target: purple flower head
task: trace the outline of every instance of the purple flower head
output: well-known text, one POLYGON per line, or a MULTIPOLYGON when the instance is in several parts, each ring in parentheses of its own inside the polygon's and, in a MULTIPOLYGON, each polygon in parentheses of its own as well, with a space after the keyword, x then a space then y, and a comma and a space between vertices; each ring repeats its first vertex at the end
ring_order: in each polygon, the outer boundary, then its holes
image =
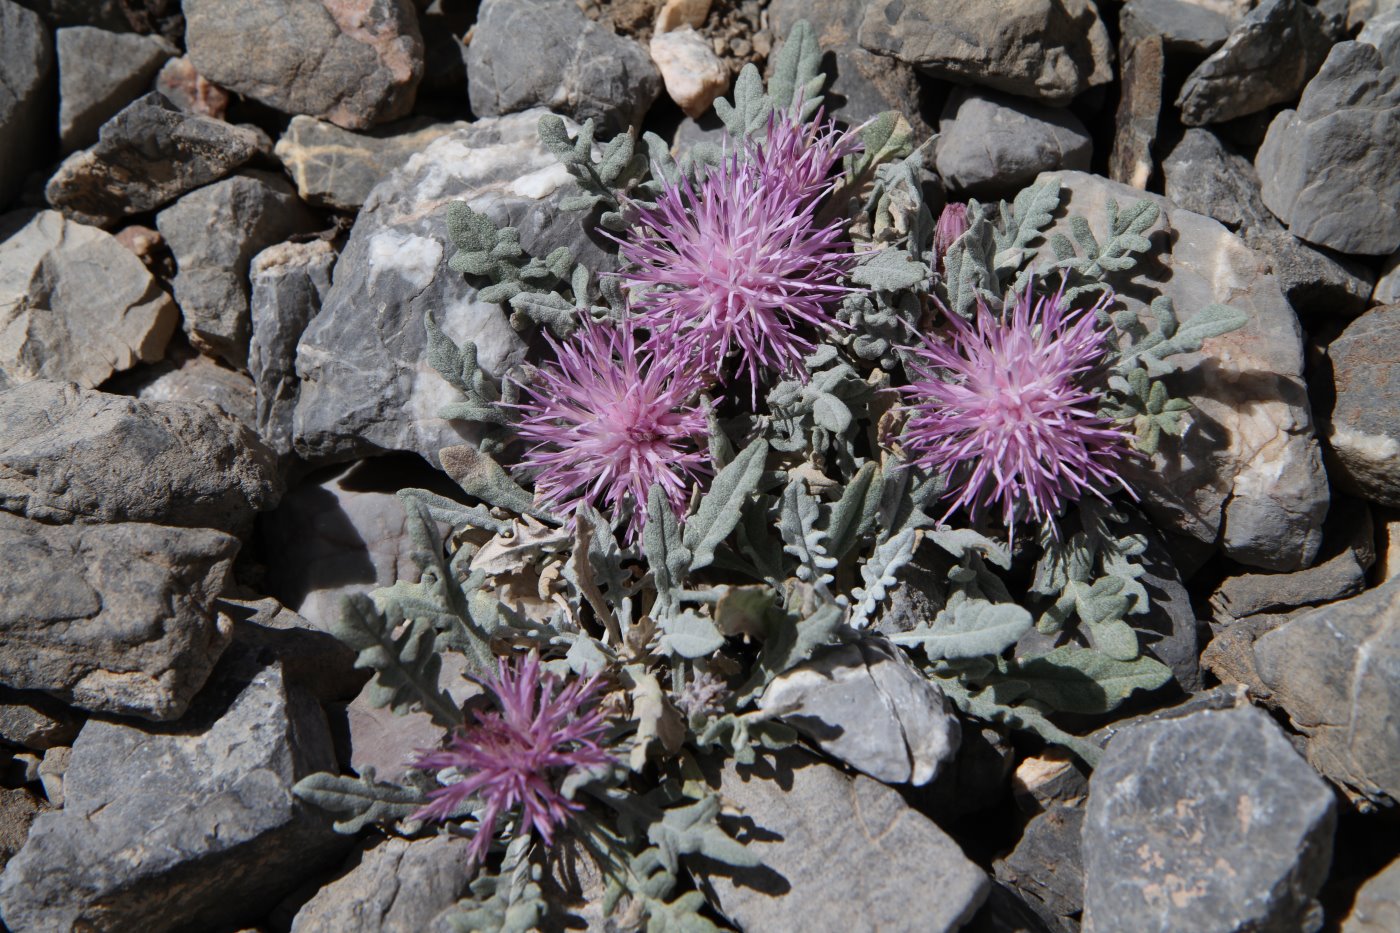
POLYGON ((690 483, 704 470, 703 439, 707 433, 707 416, 694 404, 701 387, 698 377, 684 367, 637 349, 631 324, 617 325, 585 321, 570 339, 560 344, 545 334, 556 354, 556 363, 541 367, 530 384, 521 386, 530 397, 517 406, 524 414, 517 433, 530 446, 520 465, 534 472, 536 498, 557 514, 570 516, 582 501, 613 514, 630 509, 628 541, 635 541, 645 521, 647 495, 653 484, 661 484, 678 515, 686 508, 690 483))
POLYGON ((850 290, 840 282, 854 261, 839 220, 821 226, 816 218, 818 203, 835 182, 829 177, 835 162, 853 146, 832 128, 796 126, 790 115, 771 122, 769 142, 726 157, 698 182, 666 182, 654 207, 638 207, 638 219, 627 238, 617 241, 630 268, 621 275, 632 285, 641 322, 651 331, 650 343, 680 361, 691 360, 699 371, 718 372, 729 353, 737 353, 756 395, 761 368, 785 374, 801 373, 800 361, 817 347, 813 337, 837 325, 829 308, 850 290))
POLYGON ((559 782, 570 773, 602 766, 614 759, 599 745, 608 724, 593 703, 601 686, 596 677, 587 681, 575 680, 560 689, 557 677, 541 673, 536 652, 512 665, 500 658, 498 676, 483 683, 499 710, 485 713, 473 710, 474 722, 457 730, 440 751, 421 751, 413 767, 432 771, 453 768, 461 775, 461 780, 429 792, 430 803, 413 815, 415 819, 449 820, 478 796, 486 807, 468 853, 475 865, 487 855, 500 815, 519 806, 524 823, 549 844, 556 830, 583 806, 560 793, 559 782))
POLYGON ((1037 520, 1052 519, 1064 505, 1088 492, 1102 499, 1115 488, 1125 488, 1116 466, 1130 452, 1129 435, 1096 414, 1100 399, 1092 381, 1109 349, 1108 333, 1098 327, 1096 311, 1111 299, 1106 295, 1095 307, 1078 312, 1068 308, 1061 291, 1034 301, 1030 284, 1001 321, 980 302, 972 325, 949 313, 951 340, 925 335, 910 365, 911 384, 901 389, 907 397, 905 442, 916 465, 949 473, 952 510, 966 506, 975 518, 989 508, 997 508, 1010 530, 1020 508, 1037 520))
POLYGON ((936 225, 933 245, 935 260, 941 270, 946 274, 945 260, 948 250, 959 237, 969 229, 966 205, 958 202, 949 202, 940 214, 936 225))

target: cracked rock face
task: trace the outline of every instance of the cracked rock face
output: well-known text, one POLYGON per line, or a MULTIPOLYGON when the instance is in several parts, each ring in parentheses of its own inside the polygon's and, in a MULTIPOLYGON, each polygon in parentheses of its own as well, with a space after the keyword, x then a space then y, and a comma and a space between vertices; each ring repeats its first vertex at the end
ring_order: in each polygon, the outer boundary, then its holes
POLYGON ((467 857, 468 841, 451 836, 439 836, 416 840, 390 838, 360 854, 348 872, 324 887, 299 910, 292 924, 292 933, 417 933, 428 928, 434 917, 467 894, 474 873, 467 857))
POLYGON ((1328 440, 1344 480, 1369 500, 1393 507, 1400 507, 1400 304, 1372 309, 1352 323, 1327 347, 1336 398, 1328 427, 1328 440))

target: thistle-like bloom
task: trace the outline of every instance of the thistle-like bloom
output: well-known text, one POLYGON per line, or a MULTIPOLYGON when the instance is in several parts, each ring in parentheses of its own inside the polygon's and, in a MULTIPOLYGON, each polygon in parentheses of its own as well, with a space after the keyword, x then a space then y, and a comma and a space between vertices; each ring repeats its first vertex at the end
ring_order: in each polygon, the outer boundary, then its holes
POLYGON ((520 465, 534 473, 536 498, 558 515, 570 516, 581 502, 589 502, 605 514, 630 513, 628 540, 634 542, 645 521, 647 496, 652 484, 661 484, 678 515, 686 506, 691 482, 704 470, 701 439, 707 435, 707 419, 695 402, 701 387, 698 374, 638 349, 631 326, 585 321, 570 339, 559 343, 546 335, 556 354, 556 363, 540 367, 533 382, 522 387, 530 398, 517 406, 525 415, 517 427, 519 437, 531 446, 520 465))
POLYGON ((836 325, 830 308, 850 290, 840 282, 854 261, 839 219, 823 225, 817 219, 818 203, 833 185, 832 170, 842 155, 855 150, 857 143, 828 125, 804 125, 789 113, 770 121, 768 141, 727 157, 696 184, 685 179, 666 183, 654 207, 638 207, 638 221, 627 237, 618 241, 630 268, 623 276, 632 286, 641 321, 651 332, 651 344, 704 371, 717 372, 730 352, 737 352, 756 395, 761 368, 785 374, 801 373, 800 361, 816 349, 815 337, 836 325))
POLYGON ((966 204, 951 202, 945 206, 936 223, 933 246, 934 256, 939 269, 946 274, 946 256, 949 249, 958 238, 969 229, 966 204))
POLYGON ((520 807, 523 825, 532 829, 549 845, 555 833, 582 805, 563 796, 558 785, 569 773, 603 766, 613 760, 600 743, 608 724, 593 703, 600 687, 598 679, 576 680, 561 688, 555 676, 541 673, 538 654, 533 653, 514 665, 501 658, 497 676, 483 683, 500 710, 486 713, 474 711, 474 721, 454 733, 443 750, 421 751, 413 767, 434 772, 451 768, 461 776, 460 780, 429 792, 430 803, 413 815, 416 819, 446 820, 460 813, 478 797, 485 807, 469 851, 471 861, 478 865, 488 852, 500 815, 520 807))
POLYGON ((1129 435, 1096 414, 1101 400, 1093 382, 1109 348, 1107 331, 1099 328, 1096 313, 1109 297, 1087 310, 1069 309, 1061 291, 1035 302, 1030 285, 1002 320, 980 303, 972 325, 950 313, 951 339, 925 335, 910 364, 905 439, 914 464, 949 473, 949 496, 957 496, 949 511, 965 506, 974 517, 994 507, 1010 530, 1021 510, 1037 521, 1054 517, 1064 505, 1088 493, 1103 499, 1115 488, 1126 488, 1116 468, 1129 451, 1129 435))

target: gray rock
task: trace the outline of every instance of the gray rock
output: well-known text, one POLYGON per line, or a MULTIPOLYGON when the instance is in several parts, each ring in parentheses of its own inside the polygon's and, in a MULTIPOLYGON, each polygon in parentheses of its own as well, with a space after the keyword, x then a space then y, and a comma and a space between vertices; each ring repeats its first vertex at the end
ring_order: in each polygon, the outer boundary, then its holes
POLYGON ((49 181, 45 192, 49 203, 73 219, 99 226, 110 226, 122 218, 155 210, 189 191, 222 178, 268 148, 266 136, 255 129, 231 125, 215 119, 182 112, 155 91, 135 101, 102 126, 96 145, 67 157, 49 181))
POLYGON ((1160 533, 1140 515, 1133 515, 1131 522, 1123 528, 1130 533, 1142 535, 1147 540, 1147 548, 1140 557, 1143 573, 1140 580, 1151 598, 1148 613, 1128 616, 1128 621, 1139 634, 1139 639, 1148 653, 1169 666, 1179 687, 1186 693, 1194 693, 1202 688, 1199 649, 1198 622, 1189 593, 1160 533))
POLYGON ((1267 257, 1288 301, 1300 315, 1353 316, 1362 312, 1372 288, 1372 270, 1356 260, 1314 247, 1291 235, 1262 202, 1258 173, 1247 159, 1229 150, 1217 137, 1205 129, 1189 129, 1163 163, 1166 197, 1185 209, 1210 216, 1240 235, 1248 245, 1267 257))
MULTIPOLYGON (((1207 341, 1201 352, 1172 358, 1183 368, 1168 378, 1175 392, 1193 401, 1192 422, 1181 438, 1170 439, 1148 467, 1129 466, 1129 477, 1151 517, 1165 530, 1207 543, 1218 542, 1228 556, 1249 566, 1280 570, 1295 570, 1312 562, 1318 550, 1329 497, 1304 380, 1301 329, 1264 259, 1214 220, 1182 209, 1163 198, 1082 173, 1054 173, 1064 187, 1061 211, 1085 216, 1102 243, 1106 239, 1105 204, 1110 197, 1126 206, 1148 197, 1163 209, 1154 232, 1154 260, 1113 281, 1119 298, 1127 307, 1147 314, 1147 302, 1158 293, 1170 297, 1181 320, 1215 301, 1243 310, 1250 318, 1242 329, 1207 341)), ((1068 231, 1066 222, 1059 218, 1052 230, 1068 231)), ((1049 247, 1042 247, 1042 261, 1049 261, 1049 247)))
POLYGON ((229 102, 229 94, 200 75, 187 55, 168 61, 161 69, 156 78, 155 90, 163 94, 180 110, 217 119, 223 119, 229 102))
POLYGON ((296 346, 309 321, 318 313, 331 284, 331 271, 338 257, 330 241, 314 240, 303 243, 285 243, 272 246, 255 256, 250 266, 252 339, 249 348, 249 370, 256 389, 256 429, 267 445, 284 458, 292 453, 293 416, 300 388, 295 370, 296 346))
POLYGON ((780 675, 764 692, 759 707, 770 710, 791 710, 780 717, 828 754, 885 783, 928 784, 956 756, 961 736, 961 725, 943 691, 916 670, 901 651, 882 639, 865 639, 858 643, 820 651, 812 659, 780 675))
POLYGON ((1173 720, 1144 723, 1118 732, 1092 777, 1082 835, 1085 879, 1084 930, 1089 933, 1195 930, 1304 930, 1319 909, 1313 900, 1328 872, 1337 813, 1331 791, 1297 754, 1286 736, 1266 714, 1254 708, 1196 712, 1173 720))
POLYGON ((303 878, 337 859, 345 844, 330 830, 329 819, 295 800, 290 789, 304 775, 335 767, 325 720, 313 698, 285 682, 280 664, 259 665, 253 658, 231 656, 184 720, 166 727, 137 726, 113 721, 90 720, 76 741, 64 780, 65 808, 37 818, 24 848, 0 878, 0 909, 11 928, 41 933, 89 926, 95 929, 210 929, 262 915, 303 878))
POLYGON ((4 869, 10 860, 24 845, 33 822, 38 815, 48 809, 44 802, 25 788, 0 787, 0 872, 4 869))
POLYGON ((1371 44, 1379 49, 1386 64, 1392 68, 1400 68, 1400 6, 1368 20, 1362 30, 1356 35, 1356 41, 1371 44))
POLYGON ((1081 835, 1084 819, 1083 801, 1073 804, 1055 803, 1027 823, 1015 848, 1003 858, 996 861, 993 868, 997 881, 1013 889, 1042 916, 1048 916, 1061 924, 1083 911, 1084 871, 1081 835))
POLYGON ((994 92, 961 88, 953 90, 940 117, 935 165, 940 176, 954 189, 975 194, 991 193, 1009 197, 1030 182, 1041 172, 1063 169, 1088 171, 1092 142, 1082 123, 1066 110, 1047 107, 994 92))
POLYGON ((64 152, 85 148, 97 141, 99 128, 131 101, 146 91, 155 75, 166 60, 178 54, 178 49, 162 37, 112 32, 85 26, 58 29, 56 42, 59 74, 59 133, 64 152))
POLYGON ((1114 143, 1109 162, 1109 176, 1114 180, 1145 191, 1155 169, 1153 150, 1160 120, 1165 69, 1164 45, 1161 37, 1154 35, 1132 39, 1126 35, 1119 41, 1121 90, 1115 121, 1114 143))
POLYGON ((282 490, 271 453, 245 428, 221 412, 201 404, 141 401, 52 382, 35 382, 0 393, 0 508, 47 523, 147 522, 237 532, 246 531, 256 511, 274 506, 282 490))
POLYGON ((1349 325, 1327 348, 1336 400, 1327 427, 1327 438, 1343 481, 1367 499, 1384 505, 1400 506, 1400 354, 1400 304, 1371 309, 1349 325))
POLYGON ((1387 259, 1375 284, 1371 298, 1371 303, 1377 305, 1400 304, 1400 250, 1387 259))
MULTIPOLYGON (((918 139, 926 139, 932 131, 919 112, 920 88, 916 72, 912 66, 873 53, 859 46, 858 36, 867 3, 863 0, 772 0, 768 7, 769 22, 775 36, 787 36, 797 21, 806 19, 814 27, 818 44, 823 51, 823 69, 828 78, 824 104, 829 114, 851 125, 857 125, 887 110, 898 110, 910 121, 918 139)), ((768 59, 773 63, 782 46, 780 41, 768 59)))
POLYGON ((388 125, 367 133, 352 133, 333 124, 305 116, 295 116, 276 145, 275 154, 295 183, 300 196, 310 203, 349 212, 358 211, 374 186, 437 138, 465 127, 465 123, 436 123, 419 118, 388 125))
POLYGON ((1259 679, 1253 651, 1254 643, 1263 635, 1306 613, 1307 608, 1280 614, 1261 614, 1233 620, 1212 620, 1213 637, 1201 654, 1201 665, 1224 685, 1244 685, 1253 695, 1262 699, 1267 697, 1269 692, 1259 679))
POLYGON ((19 5, 40 14, 51 28, 63 28, 77 26, 91 26, 114 32, 127 32, 132 30, 131 23, 123 9, 122 0, 19 0, 19 5))
POLYGON ((99 525, 50 525, 8 513, 0 513, 0 546, 7 571, 4 606, 0 611, 0 683, 19 689, 45 691, 83 709, 169 720, 181 715, 229 641, 229 622, 215 617, 210 607, 225 584, 240 543, 235 538, 214 530, 177 528, 133 522, 99 525))
POLYGON ((612 271, 616 260, 592 241, 578 215, 559 210, 559 201, 577 190, 569 173, 538 141, 539 110, 477 122, 438 140, 378 185, 359 214, 322 307, 301 338, 295 366, 302 382, 293 424, 297 451, 310 460, 343 459, 390 450, 414 451, 436 463, 438 449, 473 437, 471 426, 440 420, 438 411, 459 395, 427 362, 424 314, 430 311, 444 331, 456 341, 474 340, 483 368, 496 376, 523 354, 524 344, 499 304, 478 302, 476 288, 447 265, 455 249, 447 235, 446 207, 460 198, 498 223, 519 227, 523 250, 542 257, 555 247, 569 245, 577 260, 596 272, 612 271))
POLYGON ((133 392, 125 393, 146 401, 208 402, 252 431, 257 431, 255 412, 255 388, 249 376, 186 348, 184 353, 169 357, 151 368, 133 392))
POLYGON ((1400 0, 1350 0, 1347 21, 1348 30, 1363 26, 1371 19, 1400 8, 1400 0))
POLYGON ((72 709, 43 693, 13 690, 0 687, 0 741, 32 750, 40 750, 71 744, 82 724, 82 716, 72 709))
POLYGON ((71 760, 72 747, 60 746, 47 749, 38 768, 40 782, 48 801, 55 807, 62 807, 64 802, 64 777, 71 760))
POLYGON ((373 0, 349 5, 329 0, 184 0, 187 51, 196 70, 209 81, 286 113, 313 115, 349 129, 363 129, 407 115, 412 109, 423 68, 423 45, 412 0, 373 0))
POLYGON ((1368 880, 1357 893, 1350 912, 1341 925, 1341 933, 1386 933, 1400 928, 1400 858, 1389 864, 1382 872, 1368 880))
POLYGON ((40 17, 10 0, 0 0, 0 210, 4 209, 22 185, 43 149, 40 141, 45 133, 49 99, 47 80, 54 58, 52 38, 40 17))
POLYGON ((419 933, 440 912, 467 894, 473 872, 467 856, 468 842, 451 836, 439 836, 416 840, 388 838, 358 855, 347 872, 321 890, 299 910, 292 924, 292 933, 419 933))
POLYGON ((917 929, 933 933, 956 930, 971 918, 988 894, 988 877, 932 822, 908 806, 896 791, 860 774, 853 779, 801 751, 791 750, 763 758, 752 768, 727 763, 713 783, 726 803, 744 813, 742 839, 761 858, 761 868, 705 877, 715 907, 742 929, 917 929), (859 865, 879 866, 878 872, 853 871, 859 865))
POLYGON ((281 664, 288 683, 307 689, 324 703, 347 702, 360 693, 370 673, 353 667, 357 653, 335 637, 273 599, 226 595, 215 604, 217 611, 233 620, 233 650, 245 649, 262 657, 274 658, 281 664))
POLYGON ((1270 106, 1294 100, 1321 65, 1331 44, 1325 33, 1322 13, 1300 0, 1264 0, 1235 26, 1223 46, 1197 67, 1187 79, 1177 99, 1183 123, 1192 126, 1221 122, 1265 110, 1270 106))
POLYGON ((0 385, 25 383, 38 379, 72 380, 90 388, 139 362, 159 360, 178 321, 178 309, 138 258, 107 232, 69 220, 55 210, 32 213, 15 212, 0 219, 0 385))
POLYGON ((1112 46, 1094 5, 1086 0, 1009 0, 997 4, 947 3, 936 0, 877 0, 869 4, 859 32, 859 42, 867 50, 905 62, 936 78, 979 85, 1061 106, 1081 92, 1112 81, 1112 46))
POLYGON ((1392 580, 1362 595, 1313 610, 1261 636, 1254 645, 1254 656, 1260 680, 1271 695, 1270 703, 1283 707, 1298 730, 1308 736, 1307 755, 1309 762, 1363 805, 1400 801, 1400 721, 1393 713, 1400 705, 1400 580, 1392 580))
POLYGON ((1265 204, 1301 239, 1347 253, 1386 255, 1400 247, 1400 160, 1391 159, 1392 141, 1400 136, 1400 65, 1384 66, 1380 50, 1366 43, 1342 42, 1333 47, 1323 66, 1304 91, 1297 110, 1285 110, 1274 119, 1255 159, 1265 204))
POLYGON ((661 78, 646 51, 639 44, 586 17, 573 0, 483 0, 467 55, 468 89, 473 112, 479 116, 499 116, 542 106, 581 121, 591 118, 611 134, 637 124, 661 91, 661 78))
POLYGON ((1130 42, 1158 36, 1168 52, 1174 55, 1208 55, 1222 45, 1249 5, 1249 0, 1242 3, 1190 0, 1127 0, 1120 12, 1120 25, 1124 37, 1130 42))
POLYGON ((311 232, 319 226, 317 219, 298 201, 290 183, 278 175, 248 171, 192 192, 156 215, 157 227, 174 255, 178 270, 173 285, 191 343, 208 354, 219 356, 235 367, 245 367, 251 333, 248 268, 253 255, 293 234, 311 232))

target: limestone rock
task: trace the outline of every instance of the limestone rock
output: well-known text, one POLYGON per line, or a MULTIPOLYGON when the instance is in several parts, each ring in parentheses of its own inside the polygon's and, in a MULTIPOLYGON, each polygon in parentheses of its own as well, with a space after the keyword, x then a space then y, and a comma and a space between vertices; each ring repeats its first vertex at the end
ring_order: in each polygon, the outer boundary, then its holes
POLYGON ((29 171, 34 167, 41 147, 35 143, 45 131, 50 96, 47 86, 48 76, 53 66, 54 52, 50 34, 39 16, 10 0, 0 0, 0 210, 4 209, 23 183, 29 171))
POLYGON ((1300 0, 1264 0, 1236 25, 1222 47, 1199 65, 1187 79, 1176 102, 1185 124, 1195 126, 1234 119, 1294 100, 1321 65, 1331 43, 1324 31, 1322 13, 1300 0))
POLYGON ((437 914, 467 894, 473 871, 467 857, 468 841, 450 836, 438 836, 415 840, 391 837, 358 854, 348 872, 324 887, 298 911, 291 928, 293 933, 420 933, 437 914))
POLYGON ((1400 63, 1385 65, 1381 51, 1368 43, 1342 42, 1333 47, 1323 66, 1304 91, 1297 110, 1285 110, 1274 119, 1255 158, 1265 204, 1301 239, 1347 253, 1386 255, 1400 247, 1400 160, 1391 159, 1393 140, 1400 136, 1400 63))
POLYGON ((260 657, 276 659, 281 665, 287 682, 306 689, 324 703, 346 702, 359 694, 371 673, 354 667, 356 652, 322 628, 283 606, 275 598, 226 595, 214 605, 218 612, 229 617, 233 623, 232 651, 245 650, 260 657))
POLYGON ((1115 120, 1115 136, 1109 164, 1109 178, 1141 190, 1146 190, 1155 168, 1152 148, 1157 135, 1162 105, 1163 84, 1165 76, 1164 44, 1160 36, 1154 35, 1133 39, 1125 35, 1120 43, 1121 79, 1122 88, 1115 120))
POLYGON ((745 814, 743 841, 758 853, 763 867, 704 878, 717 908, 742 929, 912 929, 953 932, 970 919, 987 895, 989 880, 935 824, 907 805, 897 792, 863 775, 852 779, 806 753, 792 750, 761 759, 753 768, 727 763, 713 783, 725 801, 745 814), (851 870, 859 865, 880 866, 874 873, 851 870))
POLYGON ((8 862, 24 845, 33 822, 38 815, 48 809, 44 802, 25 788, 0 787, 0 872, 4 869, 8 862))
POLYGON ((1371 298, 1371 302, 1377 305, 1400 304, 1400 252, 1396 252, 1387 259, 1375 284, 1371 298))
POLYGON ((1383 933, 1400 928, 1400 858, 1377 875, 1366 882, 1357 893, 1350 912, 1341 925, 1341 933, 1383 933))
POLYGON ((1083 910, 1084 872, 1081 834, 1084 821, 1084 808, 1082 800, 1072 803, 1054 803, 1029 821, 1014 849, 993 865, 997 881, 1012 888, 1041 915, 1048 915, 1063 924, 1065 918, 1075 917, 1083 910))
POLYGON ((1084 921, 1085 933, 1147 933, 1194 929, 1301 929, 1317 907, 1313 900, 1329 869, 1336 812, 1331 791, 1297 754, 1279 727, 1263 712, 1247 707, 1227 710, 1204 710, 1187 716, 1124 728, 1113 738, 1092 777, 1082 834, 1085 882, 1084 921))
POLYGON ((77 734, 82 722, 81 716, 72 709, 43 693, 12 690, 8 688, 0 688, 0 741, 36 751, 70 744, 77 734))
MULTIPOLYGON (((1308 565, 1317 554, 1329 497, 1304 381, 1301 330, 1265 260, 1212 219, 1179 208, 1165 199, 1083 173, 1054 173, 1040 178, 1058 178, 1064 187, 1061 212, 1085 215, 1101 243, 1106 239, 1105 204, 1112 197, 1123 207, 1147 197, 1163 209, 1152 238, 1154 259, 1113 280, 1119 299, 1129 308, 1147 313, 1147 302, 1158 293, 1170 297, 1181 321, 1215 301, 1243 310, 1250 318, 1241 330, 1208 340, 1200 353, 1172 358, 1183 369, 1169 378, 1176 393, 1193 401, 1192 422, 1181 438, 1168 439, 1150 467, 1128 467, 1129 479, 1159 527, 1207 543, 1218 542, 1228 556, 1250 566, 1287 571, 1308 565)), ((1069 230, 1060 218, 1050 230, 1069 230)))
POLYGON ((178 109, 190 113, 223 120, 229 101, 229 94, 200 75, 187 55, 167 61, 157 76, 155 89, 167 97, 178 109))
POLYGON ((780 675, 765 691, 759 703, 762 709, 791 709, 780 717, 828 754, 885 783, 922 785, 932 781, 957 753, 962 726, 942 690, 914 668, 901 651, 882 639, 867 639, 858 643, 820 651, 811 659, 780 675))
POLYGON ((1127 0, 1120 12, 1120 24, 1125 40, 1132 42, 1151 37, 1159 38, 1168 53, 1204 56, 1213 52, 1222 45, 1244 13, 1248 12, 1251 0, 1127 0))
POLYGON ((127 393, 145 401, 204 402, 211 404, 250 430, 256 432, 254 384, 249 376, 186 348, 184 353, 171 355, 145 373, 133 392, 127 393))
POLYGON ((445 333, 457 341, 474 340, 483 369, 497 376, 524 353, 524 343, 499 304, 477 301, 477 288, 447 266, 455 248, 447 235, 446 208, 459 198, 497 223, 518 226, 524 251, 542 257, 555 247, 569 245, 578 261, 598 273, 612 271, 616 260, 593 242, 577 215, 559 210, 559 200, 577 191, 567 170, 539 142, 537 132, 540 110, 477 122, 439 139, 378 185, 362 209, 336 267, 332 286, 298 346, 296 369, 302 381, 293 424, 297 452, 311 460, 345 459, 390 450, 413 451, 436 463, 438 449, 474 436, 472 426, 440 420, 439 410, 459 395, 427 362, 424 314, 430 311, 445 333))
POLYGON ((223 413, 201 404, 141 401, 52 382, 35 382, 0 393, 0 508, 44 522, 85 524, 144 522, 239 532, 246 530, 255 511, 272 507, 282 491, 271 454, 250 432, 223 413))
POLYGON ((1283 707, 1298 730, 1308 736, 1307 757, 1312 765, 1365 804, 1400 801, 1400 722, 1393 712, 1400 707, 1400 581, 1393 580, 1359 596, 1313 610, 1260 637, 1253 648, 1259 678, 1271 694, 1270 702, 1283 707))
POLYGON ((187 19, 186 40, 190 59, 198 73, 215 84, 247 96, 285 113, 313 115, 349 129, 363 129, 407 115, 412 109, 423 68, 423 45, 412 0, 363 0, 357 3, 311 0, 183 0, 183 10, 187 19))
POLYGON ((300 386, 295 370, 296 347, 307 324, 317 314, 330 285, 336 254, 330 241, 314 240, 303 243, 285 243, 272 246, 255 256, 250 266, 252 338, 249 349, 249 371, 256 388, 256 429, 265 442, 282 458, 292 454, 293 416, 300 386))
POLYGON ((485 0, 481 4, 467 58, 469 95, 473 112, 479 116, 499 116, 542 106, 581 121, 591 118, 611 134, 637 124, 661 91, 661 79, 649 56, 639 44, 586 17, 573 0, 485 0))
POLYGON ((649 51, 653 62, 659 70, 668 95, 691 118, 696 119, 709 110, 714 100, 725 92, 729 85, 729 72, 707 41, 693 29, 688 27, 654 35, 650 42, 649 51))
POLYGON ((1011 0, 999 3, 947 3, 940 0, 876 0, 868 5, 859 33, 860 44, 867 50, 905 62, 936 78, 979 85, 1061 106, 1081 92, 1112 81, 1112 45, 1094 6, 1089 0, 1011 0))
POLYGON ((131 101, 145 92, 164 62, 178 53, 178 49, 162 37, 110 32, 83 25, 58 30, 56 43, 59 74, 59 134, 65 152, 83 148, 97 141, 99 128, 131 101))
POLYGON ((125 12, 122 0, 19 0, 19 5, 39 14, 49 26, 60 29, 75 26, 91 26, 114 32, 128 32, 132 30, 131 23, 125 12))
POLYGON ((237 367, 245 367, 251 333, 248 268, 254 254, 294 234, 314 231, 319 221, 298 201, 290 184, 278 175, 248 171, 192 192, 156 215, 157 226, 174 255, 178 269, 173 285, 183 316, 185 330, 196 347, 237 367))
POLYGON ((0 218, 0 366, 0 384, 18 384, 40 379, 70 380, 92 388, 117 372, 161 357, 178 320, 178 309, 137 257, 105 231, 69 220, 54 210, 29 214, 18 212, 0 218))
POLYGON ((1088 171, 1092 144, 1082 123, 1066 110, 1047 107, 994 92, 960 88, 950 94, 940 120, 935 163, 939 174, 953 189, 976 194, 990 193, 1007 197, 1034 180, 1039 172, 1063 169, 1088 171))
POLYGON ((1347 26, 1348 30, 1363 26, 1373 18, 1395 10, 1400 9, 1400 0, 1350 0, 1348 11, 1347 26))
POLYGON ((260 918, 299 881, 336 860, 346 844, 331 831, 329 818, 294 799, 290 788, 308 773, 335 768, 326 722, 313 698, 286 683, 279 664, 262 665, 246 657, 231 657, 183 720, 167 727, 138 726, 115 721, 91 720, 77 739, 64 779, 65 808, 39 816, 30 832, 28 843, 0 878, 0 908, 8 925, 17 930, 222 928, 237 920, 260 918))
POLYGON ((180 111, 159 93, 153 92, 133 102, 102 126, 96 145, 67 157, 49 181, 45 192, 48 202, 71 218, 98 226, 110 226, 125 217, 158 209, 183 194, 224 177, 267 148, 267 138, 259 131, 180 111))
POLYGON ((1336 398, 1327 428, 1328 441, 1340 470, 1342 479, 1367 499, 1384 505, 1400 506, 1400 355, 1400 304, 1371 309, 1349 325, 1327 348, 1336 398))
POLYGON ((163 719, 177 718, 206 678, 230 638, 228 620, 217 621, 209 608, 226 582, 239 541, 218 531, 167 527, 132 522, 100 525, 49 525, 6 512, 0 514, 0 546, 7 572, 0 618, 0 683, 19 689, 44 691, 87 710, 163 719))
POLYGON ((435 140, 448 133, 466 127, 465 123, 434 123, 419 118, 384 126, 366 133, 355 133, 308 116, 295 116, 276 145, 275 153, 295 183, 300 197, 312 204, 350 212, 358 211, 374 186, 435 140))

